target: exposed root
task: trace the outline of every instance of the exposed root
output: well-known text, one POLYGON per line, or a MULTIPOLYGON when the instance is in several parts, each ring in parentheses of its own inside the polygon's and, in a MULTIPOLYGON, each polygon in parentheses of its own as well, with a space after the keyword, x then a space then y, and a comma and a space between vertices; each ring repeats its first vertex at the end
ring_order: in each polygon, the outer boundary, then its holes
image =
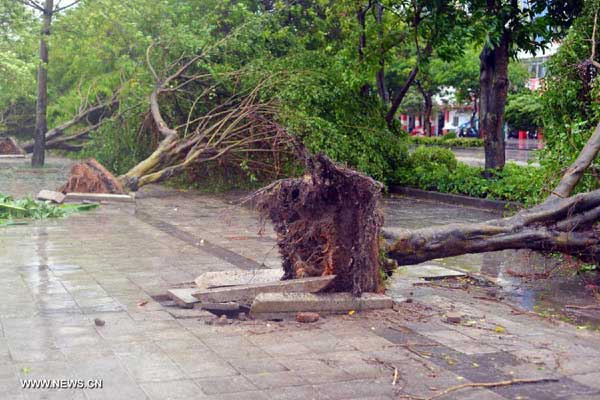
POLYGON ((59 191, 65 193, 73 192, 94 193, 123 194, 124 192, 123 188, 117 179, 105 168, 94 159, 75 164, 71 169, 70 176, 66 184, 61 187, 59 191))
POLYGON ((379 239, 383 218, 379 205, 382 185, 371 178, 335 163, 322 154, 315 156, 305 156, 307 174, 301 178, 282 180, 261 191, 258 197, 258 207, 264 215, 270 218, 278 235, 278 245, 283 259, 284 279, 329 275, 338 275, 331 288, 335 291, 350 291, 359 296, 362 292, 376 292, 382 289, 379 273, 379 239))

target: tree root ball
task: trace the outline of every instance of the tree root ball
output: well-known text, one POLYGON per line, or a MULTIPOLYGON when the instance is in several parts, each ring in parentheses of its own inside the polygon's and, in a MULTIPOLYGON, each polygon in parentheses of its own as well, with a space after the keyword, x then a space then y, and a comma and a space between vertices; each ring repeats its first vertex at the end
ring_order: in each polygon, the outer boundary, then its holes
POLYGON ((22 155, 26 153, 23 150, 16 141, 16 140, 11 137, 0 137, 0 155, 22 155))
POLYGON ((124 190, 120 182, 104 167, 94 159, 90 159, 76 164, 71 168, 70 175, 66 184, 57 190, 64 193, 74 192, 87 193, 123 194, 124 190))
POLYGON ((367 176, 335 163, 322 154, 306 158, 307 173, 304 177, 278 181, 263 190, 258 200, 258 207, 262 215, 270 217, 278 237, 278 247, 283 259, 284 279, 323 276, 335 274, 336 278, 329 287, 330 292, 351 292, 358 296, 363 292, 382 292, 382 284, 379 270, 380 264, 379 242, 383 216, 380 206, 382 184, 367 176))

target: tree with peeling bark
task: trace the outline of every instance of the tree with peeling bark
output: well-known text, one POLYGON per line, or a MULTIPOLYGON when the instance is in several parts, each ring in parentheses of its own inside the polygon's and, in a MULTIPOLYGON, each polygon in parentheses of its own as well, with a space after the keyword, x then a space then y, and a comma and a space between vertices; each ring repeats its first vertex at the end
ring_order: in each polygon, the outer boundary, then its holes
POLYGON ((55 4, 54 0, 44 0, 44 2, 33 0, 17 0, 21 3, 40 13, 42 20, 42 27, 40 36, 39 55, 39 61, 37 77, 37 92, 36 119, 34 133, 34 142, 32 160, 32 166, 36 167, 40 167, 44 165, 45 160, 47 121, 48 95, 48 74, 49 52, 48 42, 50 37, 51 31, 52 19, 59 13, 76 5, 80 0, 72 0, 67 4, 61 4, 60 0, 55 4))

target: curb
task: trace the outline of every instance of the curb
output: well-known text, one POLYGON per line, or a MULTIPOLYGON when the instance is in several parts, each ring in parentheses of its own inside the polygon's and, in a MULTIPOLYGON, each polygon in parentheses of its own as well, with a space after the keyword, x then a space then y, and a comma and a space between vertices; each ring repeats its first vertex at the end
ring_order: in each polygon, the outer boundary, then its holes
POLYGON ((398 186, 393 185, 389 187, 389 193, 426 200, 430 200, 453 205, 458 205, 467 207, 471 207, 500 212, 522 209, 524 207, 521 203, 505 201, 486 199, 467 196, 454 194, 429 191, 414 188, 398 186))

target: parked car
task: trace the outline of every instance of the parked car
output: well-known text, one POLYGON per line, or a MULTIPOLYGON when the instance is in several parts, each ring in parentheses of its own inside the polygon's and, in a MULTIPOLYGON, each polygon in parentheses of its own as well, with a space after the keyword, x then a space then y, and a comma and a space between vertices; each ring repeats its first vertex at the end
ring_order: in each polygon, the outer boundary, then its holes
POLYGON ((473 124, 472 126, 471 121, 461 124, 458 128, 458 136, 461 137, 471 137, 478 138, 480 137, 479 130, 479 120, 475 119, 473 124))

